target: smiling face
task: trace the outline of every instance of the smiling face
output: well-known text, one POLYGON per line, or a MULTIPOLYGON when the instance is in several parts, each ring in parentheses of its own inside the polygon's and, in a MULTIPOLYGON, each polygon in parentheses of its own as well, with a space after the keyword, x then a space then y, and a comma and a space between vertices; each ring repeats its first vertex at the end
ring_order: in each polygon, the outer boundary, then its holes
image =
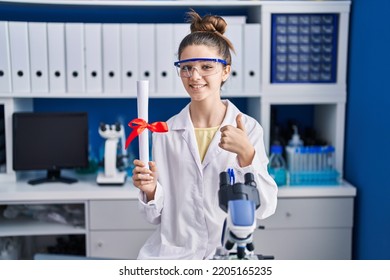
MULTIPOLYGON (((192 72, 192 76, 188 78, 181 77, 184 86, 187 92, 190 96, 192 101, 200 101, 208 99, 214 100, 216 98, 220 99, 220 91, 222 82, 228 78, 230 71, 230 65, 225 66, 218 62, 217 67, 220 67, 220 71, 217 71, 217 73, 207 76, 201 77, 198 72, 195 68, 192 72)), ((194 58, 222 58, 218 53, 217 49, 213 48, 203 45, 189 45, 183 49, 182 54, 181 52, 180 60, 184 60, 194 58)))

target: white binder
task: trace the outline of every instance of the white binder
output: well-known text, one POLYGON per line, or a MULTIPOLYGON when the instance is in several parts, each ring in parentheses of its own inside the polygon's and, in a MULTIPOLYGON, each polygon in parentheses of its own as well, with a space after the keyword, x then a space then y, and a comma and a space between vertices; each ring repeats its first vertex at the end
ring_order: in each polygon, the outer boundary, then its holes
POLYGON ((126 94, 126 96, 136 96, 136 86, 138 78, 138 40, 138 24, 124 23, 121 26, 121 49, 122 55, 121 59, 122 63, 121 68, 122 92, 126 94))
POLYGON ((28 22, 29 38, 30 62, 31 84, 31 92, 49 92, 48 62, 47 31, 47 23, 43 22, 28 22))
POLYGON ((84 67, 85 63, 84 52, 84 28, 83 23, 65 23, 65 44, 66 56, 67 86, 67 91, 73 93, 80 93, 85 91, 85 74, 84 67))
POLYGON ((139 47, 139 80, 149 80, 149 92, 153 95, 156 91, 156 58, 155 51, 156 45, 155 28, 155 24, 139 24, 138 36, 139 40, 138 39, 139 44, 138 49, 139 47))
POLYGON ((120 33, 120 24, 110 24, 103 24, 103 84, 104 92, 109 93, 118 93, 121 91, 121 87, 120 72, 121 66, 120 33))
POLYGON ((173 65, 175 54, 174 41, 174 33, 173 24, 156 24, 156 63, 157 61, 156 70, 156 92, 158 92, 158 95, 172 95, 174 88, 174 79, 176 79, 176 71, 173 65))
POLYGON ((103 75, 102 66, 102 27, 100 23, 84 23, 85 49, 85 69, 86 91, 88 92, 101 93, 103 90, 103 86, 102 79, 103 75))
POLYGON ((261 25, 257 23, 244 25, 244 50, 243 54, 244 58, 244 89, 247 94, 251 94, 258 95, 260 91, 260 59, 261 47, 260 43, 261 33, 261 25))
POLYGON ((30 73, 28 41, 28 27, 27 22, 9 22, 9 35, 11 60, 12 86, 14 92, 30 92, 30 73))
POLYGON ((64 23, 47 23, 48 33, 48 44, 49 76, 49 88, 50 92, 58 93, 62 93, 66 92, 66 76, 65 53, 65 32, 64 23))
POLYGON ((227 28, 225 35, 232 43, 235 49, 235 53, 232 52, 232 68, 230 76, 223 87, 228 95, 235 95, 239 94, 243 92, 243 32, 244 24, 230 24, 227 28))
MULTIPOLYGON (((172 57, 171 65, 174 68, 176 67, 172 64, 176 61, 179 60, 178 56, 178 52, 179 46, 184 37, 190 33, 190 25, 188 24, 174 24, 174 57, 172 57)), ((187 92, 186 92, 181 80, 181 79, 177 74, 176 69, 174 69, 174 86, 174 91, 177 96, 187 96, 187 92)))
POLYGON ((11 92, 12 90, 11 72, 10 59, 9 41, 8 22, 0 22, 0 77, 0 93, 7 92, 11 92))

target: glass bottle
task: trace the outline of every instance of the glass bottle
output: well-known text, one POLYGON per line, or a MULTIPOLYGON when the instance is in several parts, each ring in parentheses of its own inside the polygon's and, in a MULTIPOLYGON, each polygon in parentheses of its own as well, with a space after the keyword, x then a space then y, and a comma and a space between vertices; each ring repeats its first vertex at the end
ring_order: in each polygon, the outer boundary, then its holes
POLYGON ((269 161, 268 167, 268 171, 271 176, 275 181, 278 186, 282 186, 286 185, 287 172, 286 167, 286 162, 282 155, 283 147, 279 145, 274 145, 272 146, 271 147, 271 155, 269 161))

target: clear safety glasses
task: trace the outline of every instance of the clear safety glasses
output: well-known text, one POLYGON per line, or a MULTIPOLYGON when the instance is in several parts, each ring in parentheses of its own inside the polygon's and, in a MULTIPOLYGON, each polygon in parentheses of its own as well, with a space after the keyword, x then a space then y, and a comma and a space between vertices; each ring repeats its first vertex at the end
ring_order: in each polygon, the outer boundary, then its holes
POLYGON ((194 69, 196 69, 198 73, 201 77, 212 75, 219 73, 222 69, 219 64, 226 66, 227 62, 225 60, 216 58, 190 58, 192 59, 181 60, 173 63, 176 67, 179 76, 183 78, 188 78, 192 77, 194 69))

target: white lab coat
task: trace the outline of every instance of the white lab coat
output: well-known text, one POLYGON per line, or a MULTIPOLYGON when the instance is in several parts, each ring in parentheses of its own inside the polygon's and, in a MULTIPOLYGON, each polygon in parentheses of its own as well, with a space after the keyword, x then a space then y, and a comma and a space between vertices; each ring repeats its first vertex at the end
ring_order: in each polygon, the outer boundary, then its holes
MULTIPOLYGON (((238 164, 237 155, 222 149, 218 146, 221 135, 219 129, 211 142, 203 161, 201 163, 193 126, 189 112, 189 104, 181 112, 167 121, 170 132, 153 134, 153 157, 158 170, 158 183, 154 200, 145 203, 145 195, 140 191, 140 209, 148 221, 159 226, 146 242, 139 252, 138 259, 207 259, 213 256, 216 248, 221 245, 221 239, 222 229, 226 214, 219 206, 218 196, 219 184, 219 173, 233 167, 236 173, 236 182, 244 182, 244 173, 253 172, 259 190, 261 205, 256 213, 257 218, 262 219, 271 215, 275 212, 277 201, 277 185, 267 172, 268 159, 265 152, 263 140, 263 130, 258 122, 249 116, 243 114, 243 120, 248 136, 256 151, 252 165, 242 168, 238 164)), ((221 126, 230 125, 236 126, 236 117, 240 112, 237 107, 227 100, 223 100, 227 105, 227 110, 225 118, 221 126)))

